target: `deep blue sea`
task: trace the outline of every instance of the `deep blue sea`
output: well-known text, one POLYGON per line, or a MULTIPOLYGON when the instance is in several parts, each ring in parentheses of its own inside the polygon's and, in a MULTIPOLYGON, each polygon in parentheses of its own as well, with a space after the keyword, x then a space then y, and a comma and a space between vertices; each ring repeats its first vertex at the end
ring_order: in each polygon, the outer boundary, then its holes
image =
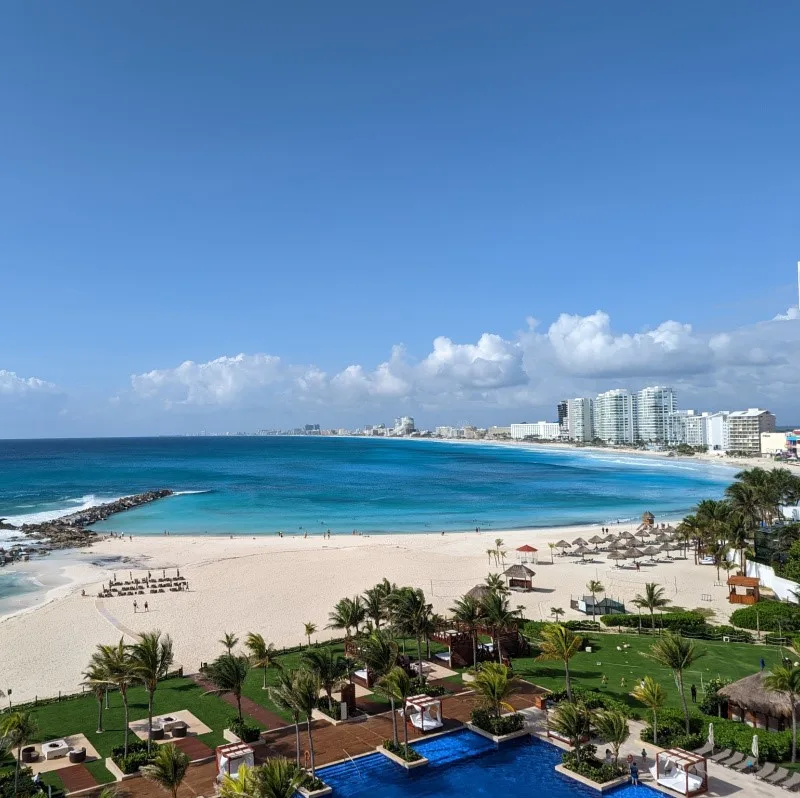
POLYGON ((293 437, 174 438, 0 441, 0 515, 17 524, 37 521, 152 488, 170 488, 181 494, 111 518, 96 528, 139 534, 264 534, 331 531, 335 534, 402 532, 530 527, 633 520, 647 508, 660 517, 672 517, 689 510, 699 499, 720 496, 736 470, 729 467, 676 460, 570 449, 441 443, 436 441, 293 437))

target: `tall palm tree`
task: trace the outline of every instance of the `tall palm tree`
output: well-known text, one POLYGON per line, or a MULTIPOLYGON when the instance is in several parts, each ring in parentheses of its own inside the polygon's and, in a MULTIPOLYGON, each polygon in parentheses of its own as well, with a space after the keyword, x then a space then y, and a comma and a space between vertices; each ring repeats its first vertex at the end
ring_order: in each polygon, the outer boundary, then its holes
POLYGON ((491 631, 494 642, 497 648, 498 662, 503 663, 503 654, 501 644, 502 633, 515 628, 517 619, 519 614, 517 610, 511 610, 507 597, 496 592, 489 592, 481 602, 482 618, 491 631))
POLYGON ((154 782, 171 794, 173 798, 177 798, 178 790, 184 779, 191 761, 189 756, 172 743, 159 745, 152 763, 143 766, 139 769, 145 778, 154 782))
POLYGON ((666 597, 664 588, 655 583, 646 583, 644 596, 638 593, 631 603, 641 609, 648 609, 651 616, 651 626, 655 629, 654 611, 657 609, 662 609, 670 604, 671 600, 666 597))
POLYGON ((206 674, 214 689, 206 691, 206 694, 220 695, 227 694, 233 694, 237 705, 237 715, 239 722, 243 721, 241 702, 242 690, 250 668, 250 662, 247 656, 225 653, 207 666, 206 674))
POLYGON ((295 694, 298 675, 299 671, 285 671, 281 670, 278 675, 278 682, 277 686, 270 688, 270 696, 277 707, 289 713, 295 728, 296 750, 296 763, 300 765, 300 723, 302 711, 298 705, 295 694))
POLYGON ((797 705, 800 694, 800 666, 776 666, 764 679, 764 687, 769 690, 786 694, 790 702, 792 717, 792 748, 791 761, 796 762, 797 744, 797 705))
POLYGON ((422 590, 408 587, 398 589, 392 593, 388 600, 392 621, 396 629, 402 636, 415 638, 417 645, 418 673, 420 678, 424 680, 424 674, 422 666, 422 640, 430 630, 430 620, 432 613, 432 605, 427 603, 422 590))
POLYGON ((551 614, 554 618, 556 623, 558 623, 559 616, 564 616, 565 612, 563 608, 557 607, 551 607, 551 614))
POLYGON ((688 708, 684 691, 683 674, 700 657, 704 656, 705 652, 698 649, 692 641, 670 632, 665 632, 651 647, 649 651, 645 656, 671 670, 675 678, 685 719, 685 733, 690 734, 690 721, 688 708))
POLYGON ((630 731, 627 719, 621 712, 614 710, 601 710, 594 714, 592 721, 596 731, 612 748, 615 764, 617 764, 621 745, 630 737, 630 731))
POLYGON ((245 645, 249 652, 252 666, 263 669, 263 681, 262 690, 268 690, 267 676, 269 668, 275 668, 280 669, 280 663, 277 658, 276 650, 272 643, 267 644, 263 636, 259 633, 249 632, 246 638, 245 645))
POLYGON ((560 661, 564 664, 565 674, 565 683, 568 701, 572 703, 572 696, 569 666, 569 661, 580 651, 583 644, 583 639, 561 624, 547 624, 541 630, 540 653, 537 657, 536 661, 560 661))
POLYGON ((491 573, 486 576, 484 584, 488 587, 490 591, 498 593, 501 595, 507 595, 511 592, 501 574, 491 573))
POLYGON ((513 712, 513 706, 507 701, 517 690, 517 680, 509 676, 508 669, 501 663, 486 663, 478 673, 473 683, 473 688, 478 698, 479 704, 488 708, 494 717, 499 718, 503 709, 513 712))
POLYGON ((262 765, 252 767, 240 766, 235 777, 224 775, 220 787, 220 798, 291 798, 298 794, 299 788, 308 782, 308 775, 296 764, 285 758, 267 759, 262 765))
POLYGON ((559 703, 556 709, 548 718, 548 727, 567 739, 574 750, 576 762, 580 763, 581 759, 583 741, 590 733, 590 714, 583 703, 567 701, 559 703))
POLYGON ((0 738, 3 738, 9 749, 17 748, 17 753, 15 769, 14 794, 18 795, 19 778, 21 767, 22 748, 34 740, 38 732, 37 726, 32 713, 24 711, 5 712, 0 717, 0 738))
POLYGON ((174 661, 173 644, 169 635, 162 636, 160 631, 156 630, 141 634, 139 639, 130 649, 130 655, 133 669, 136 680, 144 686, 148 695, 148 752, 151 751, 152 742, 151 738, 154 698, 158 683, 161 679, 165 678, 174 661))
POLYGON ((492 559, 497 565, 497 553, 495 549, 486 549, 486 553, 489 558, 489 564, 491 565, 492 559))
POLYGON ((356 635, 358 635, 360 626, 364 621, 366 617, 366 611, 361 596, 357 596, 351 599, 346 597, 340 600, 334 605, 334 609, 329 615, 329 622, 327 626, 332 629, 344 630, 346 637, 350 638, 350 630, 354 628, 356 635))
POLYGON ((483 607, 482 603, 472 596, 467 594, 456 600, 454 606, 450 608, 453 619, 467 628, 472 639, 473 657, 473 666, 477 667, 478 661, 477 656, 478 634, 478 630, 484 618, 483 613, 483 607))
POLYGON ((301 656, 301 663, 303 667, 315 673, 326 694, 329 707, 332 711, 333 706, 332 693, 348 676, 348 664, 345 658, 334 652, 333 647, 327 646, 323 648, 306 649, 301 656))
POLYGON ((688 544, 693 544, 694 562, 696 565, 698 561, 699 544, 702 534, 701 525, 697 518, 693 513, 684 517, 677 527, 678 538, 684 545, 684 556, 686 556, 688 544))
POLYGON ((93 657, 83 674, 84 680, 83 684, 89 687, 94 694, 98 704, 98 713, 96 734, 103 733, 103 717, 104 701, 106 698, 109 685, 108 673, 103 666, 102 662, 96 662, 93 657))
POLYGON ((297 673, 293 683, 292 700, 299 711, 305 715, 309 747, 311 775, 315 777, 315 758, 311 723, 313 711, 316 707, 320 689, 320 682, 318 677, 313 671, 300 669, 297 673))
POLYGON ((312 646, 311 645, 311 638, 317 631, 317 626, 312 622, 304 622, 304 633, 307 639, 308 647, 312 646))
POLYGON ((130 647, 124 643, 124 638, 121 638, 117 645, 99 645, 95 660, 105 671, 109 684, 115 686, 119 692, 123 704, 124 714, 124 756, 127 756, 129 733, 129 698, 128 693, 130 686, 138 680, 134 664, 130 654, 130 647))
POLYGON ((382 689, 396 701, 400 701, 403 712, 403 725, 404 747, 407 758, 408 755, 408 730, 407 725, 408 721, 406 700, 410 697, 412 690, 412 686, 410 678, 403 668, 395 666, 389 673, 385 675, 381 681, 382 689))
POLYGON ((223 638, 219 640, 220 644, 225 648, 227 653, 231 654, 234 647, 238 644, 239 640, 235 633, 223 632, 223 638))
POLYGON ((594 621, 596 615, 596 595, 605 591, 604 585, 599 580, 591 580, 587 583, 586 587, 593 599, 593 609, 592 616, 594 621))
POLYGON ((366 590, 363 595, 364 606, 367 618, 372 621, 375 629, 380 629, 382 623, 385 619, 385 593, 383 585, 380 583, 366 590))
POLYGON ((389 699, 391 706, 391 710, 393 730, 393 739, 396 745, 398 741, 397 724, 397 718, 395 708, 395 698, 393 694, 385 690, 381 680, 396 666, 399 653, 399 648, 396 642, 389 637, 384 631, 375 629, 362 644, 360 653, 368 671, 373 673, 376 680, 374 685, 375 689, 389 699))
POLYGON ((664 705, 666 700, 666 696, 660 683, 651 676, 647 675, 642 682, 638 684, 631 693, 631 696, 648 708, 652 713, 653 742, 655 746, 658 744, 657 735, 658 731, 657 727, 658 717, 658 713, 664 705))

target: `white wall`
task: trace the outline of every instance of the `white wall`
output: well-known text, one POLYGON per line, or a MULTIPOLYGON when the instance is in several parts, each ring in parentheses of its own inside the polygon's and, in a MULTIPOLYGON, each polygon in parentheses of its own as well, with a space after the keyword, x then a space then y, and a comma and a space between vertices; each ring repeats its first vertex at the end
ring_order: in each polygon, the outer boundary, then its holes
POLYGON ((746 568, 746 575, 759 578, 762 585, 772 589, 778 598, 796 602, 797 600, 794 596, 791 591, 794 590, 800 591, 800 585, 793 581, 777 576, 772 567, 760 563, 752 562, 748 560, 746 568))

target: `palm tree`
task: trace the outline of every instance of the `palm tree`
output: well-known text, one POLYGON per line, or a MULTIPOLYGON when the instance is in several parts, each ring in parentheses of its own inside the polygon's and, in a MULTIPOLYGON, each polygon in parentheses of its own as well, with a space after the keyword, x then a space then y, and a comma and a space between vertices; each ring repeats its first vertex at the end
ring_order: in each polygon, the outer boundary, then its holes
POLYGON ((320 682, 318 677, 314 672, 307 670, 299 670, 293 682, 292 699, 296 707, 306 718, 307 731, 309 746, 310 764, 311 774, 315 777, 315 759, 311 723, 313 711, 316 707, 320 689, 320 682))
POLYGON ((14 711, 0 714, 0 738, 4 738, 4 742, 9 749, 17 747, 14 787, 14 795, 18 794, 18 787, 21 763, 22 748, 30 743, 35 737, 38 730, 32 713, 24 711, 14 711))
POLYGON ((683 674, 698 659, 703 656, 706 652, 698 650, 693 642, 671 632, 667 632, 651 646, 649 653, 644 655, 672 671, 677 685, 685 719, 685 730, 689 735, 689 713, 684 691, 683 674))
POLYGON ((219 640, 220 644, 225 648, 227 653, 231 654, 234 647, 238 644, 239 640, 235 633, 231 633, 225 632, 223 634, 223 638, 219 640))
POLYGON ((586 587, 593 599, 593 609, 592 616, 594 621, 596 615, 596 594, 605 592, 604 584, 597 580, 591 580, 587 583, 586 587))
POLYGON ((495 592, 501 595, 507 595, 511 592, 501 574, 491 573, 486 576, 484 584, 488 587, 490 591, 495 592))
POLYGON ((489 558, 489 562, 490 566, 493 558, 495 562, 496 565, 497 563, 497 554, 495 549, 487 549, 486 552, 489 558))
POLYGON ((551 607, 551 614, 554 618, 556 623, 558 623, 559 616, 564 616, 565 612, 562 608, 556 607, 551 607))
POLYGON ((477 656, 478 632, 480 625, 483 621, 483 607, 482 603, 472 596, 467 594, 456 600, 455 605, 449 609, 452 614, 453 620, 467 627, 472 640, 473 654, 473 666, 477 668, 478 661, 477 656))
POLYGON ((259 633, 249 632, 246 638, 245 644, 250 653, 251 664, 254 667, 263 669, 263 682, 262 689, 267 691, 267 673, 270 668, 276 668, 280 669, 280 664, 277 658, 275 648, 272 643, 267 644, 263 636, 259 633))
POLYGON ((277 707, 289 713, 295 728, 296 748, 296 763, 300 765, 300 723, 302 712, 297 703, 296 696, 296 685, 299 671, 285 671, 281 670, 278 675, 278 682, 277 686, 270 688, 270 696, 277 707))
POLYGON ((386 696, 390 700, 393 729, 393 738, 396 745, 398 741, 397 726, 394 695, 384 690, 381 680, 396 666, 399 653, 399 646, 382 630, 375 629, 362 643, 360 653, 366 667, 374 676, 376 680, 374 688, 386 696))
POLYGON ((568 701, 572 703, 572 697, 569 667, 569 661, 580 651, 583 644, 583 639, 561 624, 546 624, 541 631, 540 653, 536 659, 538 661, 562 661, 565 669, 565 683, 568 701))
POLYGON ((267 759, 263 764, 254 767, 240 766, 235 777, 224 776, 220 788, 220 798, 291 798, 298 794, 299 788, 308 782, 308 775, 296 764, 285 758, 267 759))
POLYGON ((315 673, 322 687, 326 693, 329 709, 333 708, 332 692, 337 687, 348 677, 348 665, 345 658, 334 652, 333 648, 328 646, 323 648, 306 649, 301 656, 301 664, 307 669, 315 673))
POLYGON ((590 729, 590 715, 583 703, 566 701, 559 704, 548 720, 549 728, 566 738, 574 749, 576 762, 580 763, 583 739, 588 736, 590 729))
POLYGON ((108 684, 115 686, 119 692, 122 700, 124 711, 124 756, 127 756, 129 732, 129 704, 128 691, 131 685, 137 681, 137 676, 134 664, 130 654, 130 647, 124 643, 124 638, 121 638, 117 645, 99 645, 98 650, 93 659, 103 669, 107 676, 108 684))
POLYGON ((148 694, 148 753, 151 749, 152 722, 154 699, 159 680, 165 678, 174 660, 173 645, 170 636, 166 635, 162 638, 160 631, 156 630, 141 634, 139 641, 130 648, 130 655, 135 677, 145 688, 148 694))
POLYGON ((648 609, 651 615, 651 626, 655 629, 654 611, 657 609, 662 609, 670 604, 671 600, 665 597, 665 589, 655 583, 645 583, 645 595, 637 594, 631 603, 641 609, 648 609))
POLYGON ((97 733, 103 733, 103 718, 104 700, 106 700, 109 683, 108 674, 101 662, 95 662, 94 657, 83 674, 84 680, 83 684, 91 688, 97 700, 98 706, 97 733))
POLYGON ((481 602, 482 618, 492 632, 493 642, 497 645, 498 662, 502 663, 501 634, 505 631, 514 628, 519 614, 517 610, 511 610, 508 599, 503 595, 496 592, 489 592, 481 602))
POLYGON ((786 694, 790 702, 792 718, 792 750, 791 761, 796 762, 797 744, 797 724, 796 720, 798 696, 800 695, 800 666, 776 666, 764 679, 764 687, 768 690, 786 694))
POLYGON ((177 798, 179 788, 184 779, 190 763, 190 757, 172 743, 159 745, 152 763, 141 767, 140 771, 145 778, 154 782, 171 794, 173 798, 177 798))
POLYGON ((350 630, 354 629, 357 636, 359 632, 359 627, 364 621, 366 617, 366 610, 360 595, 353 598, 344 598, 337 602, 329 616, 328 628, 342 630, 344 630, 346 637, 350 638, 350 630))
POLYGON ((372 622, 376 630, 381 628, 381 624, 385 619, 385 590, 383 585, 380 583, 365 591, 363 595, 363 599, 366 615, 372 622))
POLYGON ((551 555, 551 564, 554 564, 554 552, 556 547, 555 543, 550 542, 548 545, 551 555))
POLYGON ((404 745, 406 756, 408 756, 408 744, 407 711, 406 702, 412 691, 411 681, 407 673, 400 666, 396 666, 381 680, 382 688, 386 694, 390 696, 395 700, 401 702, 403 713, 403 723, 404 745))
POLYGON ((595 713, 593 719, 594 726, 598 734, 612 747, 615 765, 617 764, 620 746, 630 737, 630 731, 627 719, 621 712, 614 710, 603 710, 595 713))
POLYGON ((652 716, 653 740, 654 745, 658 745, 657 736, 657 729, 658 713, 665 703, 666 697, 661 684, 649 675, 644 678, 643 682, 637 685, 630 695, 652 711, 652 716))
POLYGON ((495 717, 499 718, 503 709, 513 712, 513 707, 508 703, 508 699, 517 691, 517 682, 513 677, 509 678, 508 670, 504 664, 487 662, 478 673, 473 683, 473 688, 478 698, 479 703, 489 709, 495 717))
POLYGON ((686 556, 687 548, 690 543, 693 543, 694 563, 697 564, 698 560, 699 542, 702 536, 702 532, 700 523, 694 514, 686 515, 677 528, 678 538, 684 545, 684 556, 686 556))
POLYGON ((407 637, 414 637, 417 643, 418 665, 418 672, 420 679, 424 679, 422 664, 422 638, 430 632, 430 620, 432 613, 432 605, 426 603, 423 590, 406 587, 397 590, 388 597, 388 604, 395 627, 400 634, 407 637))
POLYGON ((308 647, 312 646, 311 645, 311 636, 317 632, 317 626, 312 622, 304 622, 304 633, 307 639, 308 647))
POLYGON ((206 672, 209 680, 215 688, 204 693, 214 695, 233 694, 237 703, 238 721, 243 722, 241 703, 242 690, 250 668, 250 662, 247 656, 227 653, 222 655, 208 665, 206 672))

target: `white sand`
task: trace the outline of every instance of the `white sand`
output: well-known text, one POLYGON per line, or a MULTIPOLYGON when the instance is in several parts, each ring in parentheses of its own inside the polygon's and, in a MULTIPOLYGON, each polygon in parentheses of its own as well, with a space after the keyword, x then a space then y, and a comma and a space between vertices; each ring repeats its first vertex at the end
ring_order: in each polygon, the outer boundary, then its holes
POLYGON ((527 618, 546 619, 552 606, 564 608, 568 619, 579 614, 568 609, 570 598, 583 594, 588 579, 601 579, 609 595, 629 602, 649 580, 664 585, 671 600, 687 609, 702 606, 716 610, 718 623, 730 616, 726 587, 715 585, 716 569, 686 561, 641 566, 641 570, 615 568, 602 554, 595 564, 578 565, 575 558, 556 556, 552 565, 547 543, 595 535, 600 528, 586 526, 546 530, 468 533, 387 535, 368 537, 301 538, 134 537, 133 541, 109 539, 97 543, 91 550, 93 557, 126 556, 155 571, 178 566, 190 584, 190 592, 138 596, 139 603, 150 602, 150 613, 134 613, 131 598, 97 599, 93 597, 110 573, 98 567, 82 565, 68 575, 76 580, 67 596, 61 587, 48 604, 0 621, 0 688, 13 688, 13 698, 20 701, 79 689, 82 671, 97 642, 112 643, 123 634, 132 642, 134 633, 159 627, 175 640, 176 661, 190 671, 220 653, 219 639, 224 631, 257 631, 279 647, 303 643, 303 622, 312 620, 320 630, 315 637, 321 641, 335 634, 324 629, 331 607, 340 597, 358 594, 385 576, 391 581, 423 588, 437 612, 445 613, 455 599, 497 569, 486 554, 498 536, 505 540, 506 566, 518 561, 514 549, 526 542, 540 549, 534 582, 537 592, 512 594, 512 605, 523 605, 527 618), (83 584, 88 596, 80 596, 83 584))

